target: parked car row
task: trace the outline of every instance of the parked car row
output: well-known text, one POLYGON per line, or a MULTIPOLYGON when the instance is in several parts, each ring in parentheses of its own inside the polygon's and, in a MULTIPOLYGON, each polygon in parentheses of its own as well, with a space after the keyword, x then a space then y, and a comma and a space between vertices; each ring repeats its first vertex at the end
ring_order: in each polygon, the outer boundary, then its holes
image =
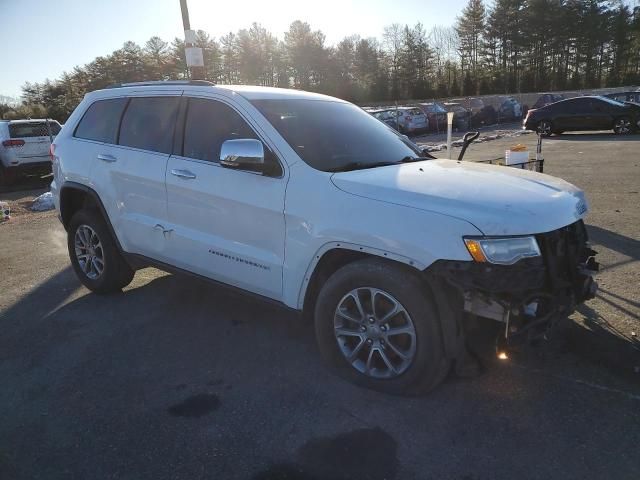
POLYGON ((455 99, 450 102, 425 102, 410 106, 394 107, 378 109, 367 109, 369 113, 393 128, 405 134, 420 133, 424 131, 446 131, 447 125, 447 112, 454 112, 453 127, 458 130, 482 127, 506 121, 520 121, 526 108, 521 105, 514 97, 500 97, 497 108, 492 105, 487 105, 482 99, 476 98, 455 99))
POLYGON ((377 109, 367 110, 370 114, 382 122, 404 134, 412 134, 426 132, 429 128, 430 122, 424 112, 419 108, 414 106, 410 107, 403 106, 395 108, 377 109))

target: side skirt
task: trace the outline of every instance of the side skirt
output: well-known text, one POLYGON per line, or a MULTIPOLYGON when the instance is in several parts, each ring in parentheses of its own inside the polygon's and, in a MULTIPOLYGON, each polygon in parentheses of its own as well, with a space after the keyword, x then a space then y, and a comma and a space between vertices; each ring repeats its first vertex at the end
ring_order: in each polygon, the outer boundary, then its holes
POLYGON ((121 251, 121 253, 129 265, 135 270, 149 267, 153 267, 172 274, 185 275, 199 279, 215 286, 220 287, 226 290, 231 294, 241 297, 249 297, 262 302, 267 303, 302 317, 302 311, 288 306, 282 302, 259 294, 254 293, 232 285, 227 284, 193 272, 162 262, 150 258, 139 254, 132 254, 121 251))

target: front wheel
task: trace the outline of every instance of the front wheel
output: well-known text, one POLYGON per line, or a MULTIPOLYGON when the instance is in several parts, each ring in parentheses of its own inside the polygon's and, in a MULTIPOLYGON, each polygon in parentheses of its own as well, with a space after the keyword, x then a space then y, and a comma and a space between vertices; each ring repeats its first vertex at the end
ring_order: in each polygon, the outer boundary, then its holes
POLYGON ((317 340, 322 357, 343 377, 364 387, 393 394, 412 395, 428 392, 442 382, 448 372, 450 363, 444 356, 438 314, 423 284, 417 275, 389 262, 372 259, 365 259, 346 265, 331 276, 322 289, 317 300, 315 314, 315 327, 317 340))
POLYGON ((622 117, 615 120, 614 123, 613 130, 615 134, 622 135, 631 133, 632 129, 632 124, 630 119, 626 117, 622 117))

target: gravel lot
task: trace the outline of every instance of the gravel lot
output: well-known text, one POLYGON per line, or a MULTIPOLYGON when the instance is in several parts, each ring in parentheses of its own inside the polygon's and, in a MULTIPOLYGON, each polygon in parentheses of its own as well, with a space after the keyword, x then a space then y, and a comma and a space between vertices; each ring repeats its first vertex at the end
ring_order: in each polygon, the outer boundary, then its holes
MULTIPOLYGON (((336 378, 323 367, 314 342, 312 327, 295 315, 190 278, 169 275, 154 269, 141 270, 124 293, 97 297, 80 286, 69 266, 64 233, 53 212, 31 213, 25 207, 42 189, 0 194, 0 200, 10 200, 15 216, 0 227, 0 412, 0 479, 301 479, 408 479, 589 478, 640 479, 640 346, 632 332, 640 333, 640 136, 617 138, 610 134, 569 134, 545 141, 545 170, 585 189, 592 204, 587 224, 604 270, 597 276, 602 289, 597 298, 582 306, 555 340, 519 352, 507 363, 498 363, 487 348, 479 347, 486 369, 480 377, 468 381, 451 377, 438 390, 423 398, 396 398, 357 388, 336 378)), ((470 147, 467 158, 475 160, 500 157, 508 146, 521 142, 534 149, 535 135, 503 138, 470 147)), ((442 143, 438 137, 420 137, 420 143, 442 143)))

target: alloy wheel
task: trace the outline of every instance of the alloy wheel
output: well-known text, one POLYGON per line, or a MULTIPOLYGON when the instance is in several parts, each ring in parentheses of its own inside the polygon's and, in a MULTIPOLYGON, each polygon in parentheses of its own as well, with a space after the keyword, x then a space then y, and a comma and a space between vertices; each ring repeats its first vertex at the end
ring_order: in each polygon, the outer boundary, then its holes
POLYGON ((96 232, 90 226, 82 224, 76 230, 74 240, 75 254, 79 265, 84 274, 90 279, 94 280, 100 277, 104 270, 104 253, 101 241, 96 232))
POLYGON ((631 130, 631 121, 627 119, 622 118, 617 120, 616 120, 614 124, 614 132, 618 134, 628 134, 631 130))
POLYGON ((372 287, 361 287, 348 292, 339 302, 334 315, 334 334, 341 352, 354 369, 369 377, 389 379, 399 376, 409 368, 415 358, 417 337, 414 324, 409 314, 399 301, 389 293, 372 287))

